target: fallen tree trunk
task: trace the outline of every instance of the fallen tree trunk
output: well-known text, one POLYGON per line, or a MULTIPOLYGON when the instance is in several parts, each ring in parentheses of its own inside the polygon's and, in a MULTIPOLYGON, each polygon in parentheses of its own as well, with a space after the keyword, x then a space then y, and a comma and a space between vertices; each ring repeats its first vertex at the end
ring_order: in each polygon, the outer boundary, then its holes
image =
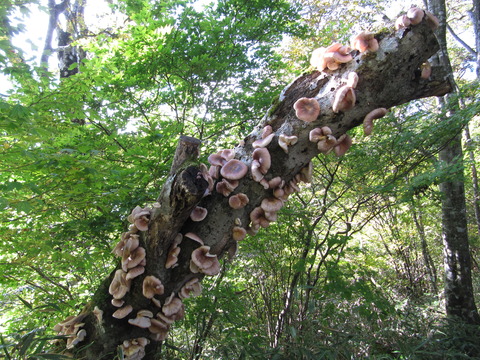
POLYGON ((307 181, 310 175, 309 166, 311 159, 320 153, 318 142, 334 138, 335 151, 342 153, 350 138, 344 136, 348 130, 361 124, 368 113, 377 108, 390 108, 418 98, 443 95, 452 89, 443 68, 434 68, 428 79, 421 76, 420 68, 439 48, 432 30, 425 19, 420 24, 387 33, 375 34, 380 46, 377 51, 352 51, 353 60, 341 65, 338 70, 314 71, 303 74, 286 87, 253 132, 243 139, 235 149, 221 152, 209 160, 215 164, 215 157, 222 164, 208 172, 198 161, 199 140, 181 137, 170 174, 155 205, 150 209, 136 209, 130 219, 136 224, 125 234, 115 252, 123 261, 98 290, 90 303, 79 316, 70 318, 56 327, 59 332, 69 336, 67 347, 83 359, 112 359, 117 353, 127 359, 157 359, 162 342, 174 321, 183 317, 183 306, 181 299, 198 293, 200 289, 199 281, 206 275, 219 273, 218 260, 228 254, 231 258, 235 255, 238 239, 243 237, 241 228, 253 235, 276 217, 276 206, 286 200, 289 194, 298 189, 298 182, 307 181), (349 83, 348 76, 354 72, 358 75, 358 84, 353 85, 356 98, 353 109, 334 111, 331 106, 342 87, 349 83), (320 106, 320 113, 313 122, 299 120, 293 105, 302 97, 314 98, 320 106), (248 173, 237 181, 233 175, 227 175, 225 165, 230 157, 240 161, 229 163, 236 168, 248 168, 248 173), (244 193, 250 199, 245 206, 234 210, 229 203, 234 195, 244 193), (209 211, 203 221, 193 221, 190 215, 197 205, 209 211), (143 287, 153 276, 160 281, 150 293, 143 287), (270 165, 266 167, 267 159, 261 158, 257 149, 267 149, 272 160, 270 165), (310 141, 310 131, 324 128, 315 141, 310 141), (192 252, 194 258, 207 261, 207 265, 192 265, 192 252), (284 139, 296 139, 296 144, 280 146, 284 139), (129 314, 119 320, 118 311, 130 310, 129 314), (272 141, 264 147, 259 146, 260 141, 272 141), (228 187, 235 187, 228 196, 228 187), (266 210, 267 202, 274 208, 266 210), (268 135, 270 127, 273 135, 268 135))

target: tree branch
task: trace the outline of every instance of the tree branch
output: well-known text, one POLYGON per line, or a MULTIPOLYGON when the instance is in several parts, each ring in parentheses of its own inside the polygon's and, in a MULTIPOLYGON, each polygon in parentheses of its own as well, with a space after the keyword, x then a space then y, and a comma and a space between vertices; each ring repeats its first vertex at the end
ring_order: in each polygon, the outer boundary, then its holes
MULTIPOLYGON (((235 210, 229 206, 229 198, 212 189, 210 195, 204 197, 207 184, 195 159, 198 154, 199 142, 191 138, 181 138, 172 169, 158 199, 158 205, 153 209, 147 231, 139 231, 140 245, 146 249, 146 263, 143 274, 133 279, 130 290, 122 300, 135 309, 123 320, 112 318, 112 313, 118 309, 112 305, 108 289, 114 273, 100 286, 89 307, 83 311, 88 315, 82 321, 87 334, 81 345, 78 356, 87 359, 110 359, 124 340, 152 337, 149 331, 129 324, 127 320, 135 318, 139 310, 148 309, 155 315, 164 315, 165 309, 164 304, 170 296, 177 297, 185 283, 196 278, 201 280, 205 274, 191 270, 190 263, 193 251, 201 246, 197 242, 184 236, 180 248, 177 265, 167 269, 165 263, 172 243, 178 234, 195 233, 210 248, 208 256, 221 258, 227 253, 233 257, 238 243, 232 236, 232 229, 236 226, 248 227, 252 210, 259 207, 263 200, 273 198, 273 189, 264 187, 252 177, 251 170, 254 142, 262 137, 262 130, 267 124, 273 128, 273 140, 267 147, 273 161, 265 176, 266 181, 280 176, 291 188, 297 187, 299 172, 309 164, 312 158, 320 153, 315 143, 309 141, 309 132, 315 128, 327 126, 332 130, 332 135, 338 139, 350 129, 361 124, 368 113, 375 109, 383 107, 388 108, 419 98, 442 95, 452 90, 447 73, 440 67, 436 67, 428 80, 420 77, 420 66, 440 48, 431 28, 424 22, 414 27, 403 29, 393 33, 375 34, 380 43, 378 52, 353 53, 353 61, 343 65, 339 70, 322 72, 312 71, 300 76, 285 88, 261 122, 234 150, 234 157, 248 166, 250 170, 234 190, 234 194, 245 193, 251 201, 243 208, 235 210), (332 107, 333 100, 351 72, 356 72, 360 78, 356 89, 356 103, 352 110, 333 112, 332 107), (301 97, 315 98, 321 106, 321 113, 314 122, 308 123, 298 119, 293 108, 294 103, 301 97), (165 289, 164 293, 154 298, 162 303, 160 308, 142 295, 142 283, 146 275, 153 275, 160 279, 165 289), (209 210, 207 216, 202 222, 194 222, 188 216, 197 204, 209 210), (298 142, 288 148, 288 154, 279 145, 279 135, 297 135, 298 142), (91 313, 93 305, 103 310, 103 319, 99 322, 91 313)), ((160 344, 150 340, 144 359, 155 359, 160 344)), ((251 234, 257 230, 251 227, 251 234)))
POLYGON ((469 53, 475 57, 477 56, 477 52, 473 49, 460 38, 453 30, 450 26, 450 25, 446 24, 447 29, 457 42, 459 42, 469 53))

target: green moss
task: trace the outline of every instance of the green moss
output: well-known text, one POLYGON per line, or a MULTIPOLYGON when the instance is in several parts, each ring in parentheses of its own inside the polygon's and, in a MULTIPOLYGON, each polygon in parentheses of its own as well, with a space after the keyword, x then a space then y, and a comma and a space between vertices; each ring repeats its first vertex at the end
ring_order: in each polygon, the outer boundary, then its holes
POLYGON ((268 109, 267 114, 268 118, 272 117, 278 108, 282 103, 280 100, 280 96, 278 95, 272 99, 270 108, 268 109))

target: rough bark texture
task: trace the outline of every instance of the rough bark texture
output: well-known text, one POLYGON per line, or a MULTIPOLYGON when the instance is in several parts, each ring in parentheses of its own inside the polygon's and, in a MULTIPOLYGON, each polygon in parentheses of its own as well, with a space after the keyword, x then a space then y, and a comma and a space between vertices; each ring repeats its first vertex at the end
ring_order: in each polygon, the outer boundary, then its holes
POLYGON ((474 0, 472 1, 473 5, 473 9, 471 13, 470 12, 472 22, 474 27, 476 51, 476 69, 477 79, 480 79, 480 0, 474 0))
MULTIPOLYGON (((474 324, 480 324, 480 317, 474 299, 471 272, 471 264, 467 221, 464 180, 463 153, 461 139, 462 128, 458 127, 452 131, 456 136, 439 152, 439 159, 446 165, 456 169, 456 179, 441 184, 440 189, 442 193, 442 234, 444 249, 445 287, 446 315, 457 317, 463 321, 474 324)), ((447 52, 446 35, 446 8, 444 0, 428 0, 429 10, 435 13, 438 17, 440 24, 436 31, 440 47, 440 51, 436 54, 435 63, 443 67, 449 72, 448 76, 453 80, 453 73, 447 52)), ((444 109, 445 105, 444 98, 439 98, 439 106, 444 109)))
MULTIPOLYGON (((361 124, 366 114, 374 109, 382 107, 389 108, 418 98, 443 95, 451 90, 451 85, 441 67, 434 68, 430 79, 420 79, 419 66, 438 50, 438 44, 432 30, 423 22, 415 27, 390 33, 377 34, 376 38, 380 41, 380 49, 374 53, 354 53, 354 60, 335 71, 318 72, 314 71, 302 75, 285 88, 254 132, 247 136, 235 149, 235 157, 249 166, 252 162, 252 143, 261 137, 261 131, 266 124, 272 126, 275 136, 268 148, 272 158, 272 165, 265 176, 268 180, 278 176, 288 182, 318 154, 317 146, 308 139, 310 130, 317 127, 330 126, 336 139, 350 129, 361 124), (360 79, 356 88, 357 99, 355 108, 345 112, 333 113, 331 104, 337 89, 345 84, 347 73, 356 71, 360 79), (293 103, 300 97, 316 97, 321 105, 321 115, 312 124, 296 119, 293 103), (278 137, 282 134, 298 136, 298 143, 290 147, 288 154, 278 146, 278 137)), ((264 187, 252 179, 250 171, 239 183, 233 194, 241 192, 248 195, 250 202, 244 209, 232 210, 228 204, 228 198, 215 191, 204 197, 207 184, 199 173, 200 167, 190 164, 198 150, 194 139, 182 139, 178 155, 186 149, 186 161, 176 161, 158 200, 160 204, 154 211, 151 217, 148 231, 141 233, 141 245, 147 249, 147 263, 144 274, 133 280, 131 289, 123 300, 135 308, 128 317, 122 320, 113 319, 111 315, 116 309, 111 304, 108 289, 113 273, 98 290, 89 307, 83 311, 88 315, 83 320, 87 335, 75 350, 78 356, 85 359, 112 359, 118 347, 124 340, 150 336, 149 331, 128 324, 127 319, 132 319, 140 309, 148 309, 155 313, 162 311, 143 296, 141 288, 145 275, 156 275, 165 286, 165 294, 156 297, 163 304, 173 291, 176 295, 185 283, 195 277, 202 279, 204 275, 190 271, 191 252, 200 246, 197 242, 184 237, 180 245, 181 250, 177 266, 171 269, 164 268, 166 255, 177 233, 195 232, 210 248, 210 253, 221 256, 234 254, 237 244, 231 237, 232 228, 240 223, 246 228, 250 221, 249 214, 263 199, 272 197, 272 190, 264 187), (208 216, 202 222, 193 222, 188 218, 191 211, 197 204, 208 209, 208 216), (100 323, 90 313, 95 305, 103 311, 103 319, 100 323)), ((150 340, 144 359, 158 359, 159 343, 150 340)))
MULTIPOLYGON (((442 206, 442 235, 444 247, 445 282, 445 291, 446 309, 447 315, 457 317, 469 323, 476 324, 480 324, 480 318, 474 300, 471 273, 471 263, 468 238, 464 182, 460 173, 456 181, 445 182, 440 185, 440 189, 443 195, 442 206)), ((461 135, 460 134, 452 140, 445 149, 440 152, 440 160, 450 165, 462 161, 461 135)), ((459 171, 463 172, 463 166, 459 171)))

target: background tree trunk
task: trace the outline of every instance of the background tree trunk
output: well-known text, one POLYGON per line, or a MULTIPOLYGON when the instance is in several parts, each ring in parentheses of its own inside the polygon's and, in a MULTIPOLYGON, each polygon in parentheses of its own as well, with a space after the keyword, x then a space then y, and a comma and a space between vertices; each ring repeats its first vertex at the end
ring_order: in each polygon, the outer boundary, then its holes
MULTIPOLYGON (((457 317, 468 323, 480 324, 480 317, 474 301, 471 272, 471 262, 469 246, 464 183, 463 153, 461 139, 461 128, 453 128, 451 133, 456 135, 439 154, 439 159, 447 166, 456 170, 454 180, 444 182, 439 186, 443 196, 442 201, 442 223, 444 250, 445 282, 446 315, 457 317)), ((449 72, 448 76, 453 83, 453 73, 448 56, 446 42, 446 8, 444 0, 428 0, 428 9, 438 17, 440 25, 436 31, 440 46, 440 50, 435 57, 435 61, 449 72)), ((444 98, 438 98, 440 111, 446 110, 444 98)))
POLYGON ((472 1, 473 5, 473 9, 471 13, 470 12, 472 22, 473 24, 475 34, 476 56, 476 68, 477 80, 480 80, 480 1, 478 0, 474 0, 472 1))

